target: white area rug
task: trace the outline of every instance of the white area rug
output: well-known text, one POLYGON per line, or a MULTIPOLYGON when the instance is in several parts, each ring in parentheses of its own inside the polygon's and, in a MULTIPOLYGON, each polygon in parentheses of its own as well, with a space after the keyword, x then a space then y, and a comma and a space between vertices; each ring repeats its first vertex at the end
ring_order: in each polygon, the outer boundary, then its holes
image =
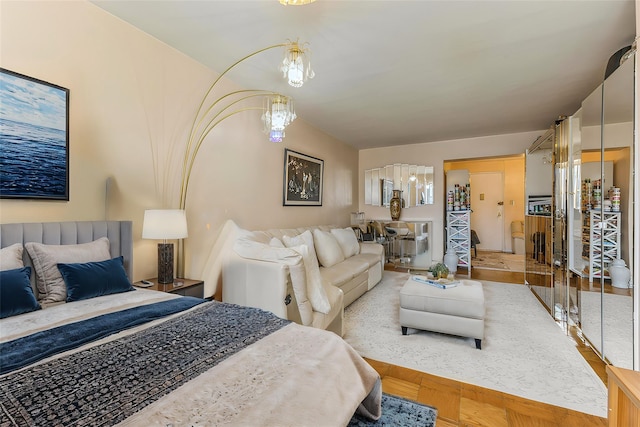
MULTIPOLYGON (((633 300, 631 296, 618 295, 605 293, 604 298, 604 354, 613 365, 633 370, 633 300)), ((601 336, 601 316, 600 292, 581 291, 581 325, 583 333, 599 351, 603 351, 600 344, 601 336)))
POLYGON ((403 337, 398 319, 399 309, 399 290, 408 278, 408 274, 385 271, 382 282, 345 309, 345 338, 362 356, 457 380, 606 418, 607 388, 547 312, 525 286, 483 281, 486 308, 485 338, 482 342, 482 350, 477 350, 473 339, 409 329, 409 335, 403 337))

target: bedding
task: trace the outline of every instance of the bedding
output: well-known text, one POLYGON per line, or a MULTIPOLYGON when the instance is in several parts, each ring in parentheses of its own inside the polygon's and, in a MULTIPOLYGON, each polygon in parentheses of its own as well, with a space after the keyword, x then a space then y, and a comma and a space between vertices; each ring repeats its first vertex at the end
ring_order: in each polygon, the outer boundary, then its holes
MULTIPOLYGON (((379 376, 353 349, 334 333, 295 324, 262 310, 144 289, 110 294, 113 287, 104 283, 102 274, 117 276, 115 289, 126 289, 130 284, 132 268, 132 223, 128 221, 82 221, 76 222, 0 224, 0 269, 9 270, 31 268, 32 303, 40 301, 42 308, 0 319, 0 365, 4 373, 0 375, 0 426, 66 425, 185 426, 208 425, 322 425, 333 426, 346 425, 355 411, 377 418, 380 413, 381 390, 379 376), (65 287, 55 290, 56 302, 49 304, 50 288, 40 294, 34 280, 38 269, 52 273, 54 267, 65 287), (80 285, 84 298, 68 302, 66 280, 80 285), (71 265, 71 273, 61 274, 58 264, 71 265), (127 281, 123 279, 120 263, 124 266, 127 281), (31 253, 23 248, 38 248, 31 253)), ((20 290, 28 293, 26 269, 16 282, 20 290)))
POLYGON ((0 320, 0 343, 8 349, 16 339, 29 339, 38 333, 49 334, 51 329, 62 328, 78 336, 91 329, 91 323, 101 316, 99 329, 114 330, 92 342, 79 344, 77 348, 63 348, 62 352, 0 376, 0 425, 182 425, 346 425, 360 404, 375 416, 380 415, 380 377, 349 345, 333 333, 294 324, 261 310, 217 302, 199 300, 195 307, 119 331, 123 312, 135 313, 139 305, 148 310, 153 306, 169 300, 197 300, 138 288, 135 292, 107 295, 60 305, 0 320))
POLYGON ((22 258, 24 249, 22 244, 18 243, 0 249, 0 271, 10 270, 20 268, 24 266, 22 258))
POLYGON ((95 262, 82 263, 56 264, 59 270, 66 286, 67 296, 66 301, 69 302, 105 295, 124 292, 133 291, 134 289, 127 277, 123 265, 123 257, 118 257, 110 260, 95 262))
POLYGON ((0 374, 8 373, 33 363, 93 341, 144 323, 186 310, 204 302, 203 299, 188 297, 159 302, 143 306, 135 307, 112 313, 100 315, 83 321, 56 327, 4 343, 0 344, 0 374))
POLYGON ((0 271, 0 318, 4 318, 40 309, 40 306, 36 300, 30 282, 31 270, 30 266, 9 270, 0 271))
POLYGON ((64 302, 67 297, 66 286, 57 265, 59 263, 82 263, 102 261, 112 258, 109 249, 109 238, 102 237, 91 242, 80 244, 58 245, 50 245, 33 242, 28 242, 23 245, 31 258, 35 271, 39 300, 43 303, 64 302))

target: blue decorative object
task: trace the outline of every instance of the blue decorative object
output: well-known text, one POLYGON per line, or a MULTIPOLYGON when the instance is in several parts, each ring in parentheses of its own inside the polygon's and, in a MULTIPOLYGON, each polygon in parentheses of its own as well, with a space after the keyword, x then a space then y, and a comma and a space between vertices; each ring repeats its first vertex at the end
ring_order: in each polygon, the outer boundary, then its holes
POLYGON ((4 318, 20 314, 37 310, 41 308, 36 299, 30 281, 31 267, 23 267, 23 268, 8 270, 0 272, 0 318, 4 318))
POLYGON ((57 264, 67 288, 67 302, 82 300, 104 295, 136 290, 128 279, 123 264, 123 256, 109 260, 97 262, 63 264, 61 263, 57 264))

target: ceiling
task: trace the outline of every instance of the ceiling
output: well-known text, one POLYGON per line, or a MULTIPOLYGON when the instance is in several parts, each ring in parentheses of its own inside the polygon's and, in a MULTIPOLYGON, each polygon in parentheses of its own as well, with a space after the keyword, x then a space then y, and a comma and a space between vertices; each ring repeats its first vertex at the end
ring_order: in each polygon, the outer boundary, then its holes
POLYGON ((309 43, 316 77, 298 89, 287 87, 278 68, 284 51, 274 49, 255 56, 236 67, 227 77, 244 87, 278 91, 294 97, 299 118, 357 149, 447 140, 546 129, 559 115, 571 115, 580 108, 580 103, 602 82, 608 58, 619 49, 630 44, 635 36, 635 0, 564 0, 534 1, 518 0, 484 1, 389 0, 385 1, 321 0, 307 6, 282 6, 275 0, 190 1, 180 0, 111 1, 93 0, 95 4, 219 72, 251 52, 290 39, 309 43))

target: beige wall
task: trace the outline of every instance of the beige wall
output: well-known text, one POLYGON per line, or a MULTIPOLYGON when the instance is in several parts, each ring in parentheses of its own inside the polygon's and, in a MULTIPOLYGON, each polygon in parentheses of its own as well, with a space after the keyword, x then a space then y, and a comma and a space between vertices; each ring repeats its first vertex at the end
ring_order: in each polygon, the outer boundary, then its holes
MULTIPOLYGON (((401 146, 361 150, 359 154, 359 177, 364 177, 364 170, 383 166, 389 164, 400 163, 423 164, 429 166, 434 166, 434 205, 414 207, 402 211, 401 220, 425 220, 432 221, 433 231, 430 241, 434 260, 442 260, 444 245, 444 222, 445 202, 444 162, 448 160, 455 160, 517 155, 523 154, 532 142, 546 131, 544 130, 531 132, 444 141, 401 146)), ((390 219, 389 208, 364 205, 364 185, 359 185, 359 210, 365 212, 365 219, 390 219)))
MULTIPOLYGON (((56 84, 70 89, 70 202, 0 200, 0 219, 4 224, 12 222, 109 219, 134 221, 134 280, 155 276, 156 270, 156 242, 140 239, 144 209, 178 206, 181 153, 193 115, 202 95, 217 75, 211 70, 88 2, 82 1, 2 2, 0 6, 1 67, 56 84)), ((228 218, 250 229, 333 223, 349 225, 349 213, 357 209, 357 151, 297 119, 289 128, 283 144, 270 143, 262 131, 259 112, 251 111, 233 116, 215 129, 201 149, 192 177, 187 208, 189 227, 186 272, 189 277, 199 278, 220 229, 228 218), (282 207, 284 147, 323 159, 325 163, 323 207, 282 207)), ((224 79, 222 95, 236 86, 224 79)))

